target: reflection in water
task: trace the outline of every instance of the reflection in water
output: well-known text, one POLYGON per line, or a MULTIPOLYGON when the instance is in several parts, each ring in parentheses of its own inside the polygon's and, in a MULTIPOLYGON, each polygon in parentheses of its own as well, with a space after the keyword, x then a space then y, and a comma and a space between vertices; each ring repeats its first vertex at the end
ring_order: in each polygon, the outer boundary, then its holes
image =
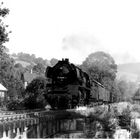
MULTIPOLYGON (((18 123, 14 126, 13 124, 13 128, 9 129, 9 127, 7 127, 3 133, 0 133, 0 137, 3 138, 9 137, 10 138, 113 138, 113 134, 112 134, 109 132, 104 132, 103 124, 100 122, 91 118, 86 118, 68 119, 54 119, 56 118, 50 119, 50 120, 44 117, 40 117, 38 123, 30 123, 26 125, 25 120, 24 123, 18 126, 19 123, 18 123)), ((122 135, 122 131, 119 131, 115 134, 118 139, 120 134, 119 133, 121 132, 121 136, 122 135)), ((124 133, 124 130, 123 131, 124 133)))
POLYGON ((83 119, 70 119, 68 120, 63 120, 47 121, 41 121, 41 119, 39 124, 37 124, 28 126, 27 133, 27 138, 47 138, 51 137, 56 138, 62 137, 67 138, 72 137, 76 137, 76 135, 80 135, 83 134, 85 127, 85 120, 83 119))
POLYGON ((72 129, 70 129, 66 128, 65 131, 62 131, 54 136, 53 138, 106 138, 105 134, 103 130, 103 128, 100 122, 96 121, 91 121, 90 118, 81 118, 83 119, 79 118, 81 119, 69 120, 65 121, 64 123, 68 124, 67 125, 71 124, 73 126, 72 129), (68 122, 72 121, 71 122, 71 123, 68 122))
POLYGON ((53 138, 93 138, 95 139, 100 138, 98 139, 105 138, 103 139, 108 138, 106 139, 111 138, 128 138, 126 139, 130 138, 130 134, 127 130, 123 129, 118 129, 116 132, 118 133, 105 132, 101 122, 94 120, 90 118, 85 118, 87 119, 82 119, 68 120, 64 123, 67 123, 69 126, 69 121, 71 121, 71 125, 75 126, 71 129, 65 129, 65 131, 62 131, 54 136, 53 138), (123 131, 123 135, 122 133, 123 131))
POLYGON ((72 119, 70 120, 62 120, 63 127, 61 128, 60 132, 53 136, 53 138, 81 138, 79 137, 84 138, 80 136, 83 136, 83 134, 85 127, 85 119, 72 119))

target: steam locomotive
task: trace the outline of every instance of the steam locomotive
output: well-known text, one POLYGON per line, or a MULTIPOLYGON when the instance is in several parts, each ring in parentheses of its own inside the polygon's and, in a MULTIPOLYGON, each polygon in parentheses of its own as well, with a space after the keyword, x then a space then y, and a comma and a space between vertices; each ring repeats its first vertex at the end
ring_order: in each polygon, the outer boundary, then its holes
POLYGON ((88 74, 84 72, 78 67, 71 63, 70 63, 68 59, 62 59, 62 61, 58 61, 58 62, 55 66, 51 67, 48 66, 45 73, 48 83, 46 89, 47 87, 47 93, 44 95, 46 99, 53 109, 67 109, 74 108, 77 106, 83 105, 87 105, 91 102, 96 102, 96 103, 100 101, 104 102, 108 102, 109 100, 109 92, 107 93, 105 89, 101 84, 94 80, 91 81, 88 74), (94 90, 91 89, 94 87, 94 90))

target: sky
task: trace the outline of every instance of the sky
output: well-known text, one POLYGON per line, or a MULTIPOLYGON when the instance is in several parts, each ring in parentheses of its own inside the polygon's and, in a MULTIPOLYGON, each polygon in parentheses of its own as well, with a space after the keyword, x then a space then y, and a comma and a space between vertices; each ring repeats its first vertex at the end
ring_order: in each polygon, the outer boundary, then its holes
POLYGON ((10 40, 6 45, 8 48, 10 53, 15 53, 22 52, 36 55, 36 57, 41 57, 49 60, 52 58, 62 59, 63 58, 69 58, 71 62, 77 64, 81 64, 85 60, 88 55, 97 51, 103 51, 110 54, 114 59, 117 64, 123 63, 136 62, 140 62, 140 20, 140 1, 138 0, 83 0, 4 0, 4 7, 10 8, 10 13, 5 19, 5 23, 9 25, 8 30, 11 30, 12 32, 9 36, 10 40))

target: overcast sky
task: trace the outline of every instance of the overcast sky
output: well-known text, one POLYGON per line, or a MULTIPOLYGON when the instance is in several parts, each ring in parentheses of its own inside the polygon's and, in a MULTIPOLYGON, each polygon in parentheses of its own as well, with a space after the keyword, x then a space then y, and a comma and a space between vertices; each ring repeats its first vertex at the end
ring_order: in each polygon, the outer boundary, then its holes
POLYGON ((136 0, 135 1, 123 0, 4 0, 4 6, 10 9, 10 13, 6 19, 6 23, 9 24, 9 30, 12 30, 12 34, 10 34, 10 40, 7 46, 11 53, 25 52, 26 53, 34 54, 38 57, 41 57, 47 59, 55 58, 60 59, 64 57, 68 57, 72 63, 80 63, 91 53, 98 51, 104 51, 110 54, 115 60, 117 64, 121 63, 132 62, 140 62, 140 53, 139 49, 140 45, 140 1, 136 0))

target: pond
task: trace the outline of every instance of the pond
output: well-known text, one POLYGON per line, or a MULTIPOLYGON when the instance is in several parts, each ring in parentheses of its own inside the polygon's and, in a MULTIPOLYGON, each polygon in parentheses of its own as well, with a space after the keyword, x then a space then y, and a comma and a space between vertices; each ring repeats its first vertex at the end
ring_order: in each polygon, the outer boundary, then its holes
MULTIPOLYGON (((104 139, 107 138, 123 138, 127 139, 131 138, 131 136, 130 132, 125 129, 122 129, 120 128, 114 131, 105 131, 101 122, 93 120, 94 119, 88 118, 82 118, 84 119, 79 119, 71 120, 72 124, 71 122, 72 127, 67 127, 65 124, 65 131, 61 131, 61 132, 53 136, 53 138, 86 138, 84 139, 88 138, 92 138, 95 139, 100 138, 98 139, 102 138, 104 139)), ((65 123, 68 124, 70 124, 66 122, 69 120, 66 120, 65 123)))
MULTIPOLYGON (((52 136, 52 138, 95 138, 93 139, 98 138, 114 138, 114 134, 116 138, 117 137, 118 137, 119 133, 118 132, 116 136, 114 131, 114 133, 113 133, 110 131, 104 131, 104 129, 102 123, 98 121, 94 120, 90 118, 78 118, 80 119, 66 120, 63 122, 63 127, 61 127, 65 129, 60 129, 62 130, 58 133, 52 136)), ((119 132, 121 132, 120 130, 119 132)))
MULTIPOLYGON (((36 112, 31 114, 19 119, 15 119, 7 121, 3 121, 1 124, 0 138, 8 137, 11 138, 95 138, 93 139, 100 138, 119 138, 123 137, 124 138, 129 138, 130 136, 129 130, 133 131, 131 130, 133 129, 127 129, 130 128, 130 122, 127 118, 128 118, 128 115, 123 116, 119 117, 119 116, 115 117, 111 111, 110 112, 106 111, 102 112, 98 109, 96 112, 88 114, 85 115, 85 112, 70 112, 66 111, 50 112, 42 112, 36 113, 36 112), (120 123, 121 125, 123 121, 123 125, 121 127, 120 123)), ((133 127, 134 133, 136 127, 133 127)))
POLYGON ((78 118, 76 119, 70 119, 56 120, 52 122, 50 121, 40 121, 40 123, 36 125, 29 125, 27 128, 26 134, 26 138, 95 138, 100 135, 99 132, 100 130, 100 133, 103 133, 102 126, 99 122, 95 121, 91 122, 90 118, 78 118), (98 135, 97 133, 98 131, 98 135))

